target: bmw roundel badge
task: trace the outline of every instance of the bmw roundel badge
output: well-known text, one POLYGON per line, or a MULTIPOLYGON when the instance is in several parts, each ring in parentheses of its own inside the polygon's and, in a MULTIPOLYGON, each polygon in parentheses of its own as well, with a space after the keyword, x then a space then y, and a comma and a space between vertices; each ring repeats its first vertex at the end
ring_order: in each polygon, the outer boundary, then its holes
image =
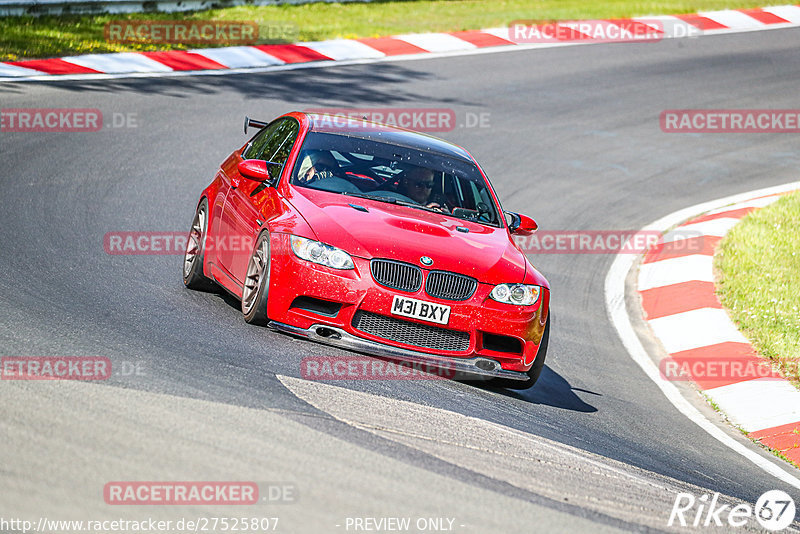
POLYGON ((430 257, 426 256, 422 256, 420 259, 421 264, 426 266, 430 266, 433 264, 433 260, 430 257))

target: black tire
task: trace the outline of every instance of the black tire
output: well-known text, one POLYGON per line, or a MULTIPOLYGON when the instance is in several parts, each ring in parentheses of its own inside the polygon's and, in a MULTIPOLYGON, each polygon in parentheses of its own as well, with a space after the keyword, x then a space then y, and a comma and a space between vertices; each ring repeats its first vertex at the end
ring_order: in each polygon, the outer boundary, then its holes
POLYGON ((269 288, 270 268, 270 233, 264 230, 256 240, 249 260, 242 293, 242 312, 247 323, 265 326, 269 320, 266 313, 269 288))
POLYGON ((187 240, 187 247, 184 255, 183 270, 183 281, 186 287, 195 290, 212 290, 215 284, 203 274, 204 255, 206 243, 208 224, 208 204, 207 199, 203 198, 197 208, 187 240))
POLYGON ((531 369, 527 372, 528 380, 524 381, 494 378, 482 383, 486 386, 496 388, 503 388, 515 390, 526 390, 531 388, 538 380, 543 370, 549 342, 550 316, 549 311, 543 335, 537 354, 531 369))

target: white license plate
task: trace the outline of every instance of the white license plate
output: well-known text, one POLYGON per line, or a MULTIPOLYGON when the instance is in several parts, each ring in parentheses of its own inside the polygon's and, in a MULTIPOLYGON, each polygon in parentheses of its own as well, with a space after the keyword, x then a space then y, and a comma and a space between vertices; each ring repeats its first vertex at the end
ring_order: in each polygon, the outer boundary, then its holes
POLYGON ((432 303, 406 297, 394 296, 391 310, 391 314, 401 316, 413 318, 438 324, 447 325, 449 321, 449 317, 451 309, 450 306, 432 303))

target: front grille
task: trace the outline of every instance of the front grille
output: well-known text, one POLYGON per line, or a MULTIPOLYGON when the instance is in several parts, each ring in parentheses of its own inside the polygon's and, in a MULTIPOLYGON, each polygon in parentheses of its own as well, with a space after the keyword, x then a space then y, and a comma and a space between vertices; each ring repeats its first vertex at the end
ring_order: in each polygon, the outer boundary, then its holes
POLYGON ((413 265, 401 262, 391 260, 373 259, 370 264, 372 275, 376 282, 387 287, 408 292, 415 292, 419 290, 422 284, 422 273, 421 269, 413 265))
POLYGON ((357 311, 353 319, 352 325, 356 329, 381 338, 408 345, 436 350, 451 351, 465 351, 469 349, 470 337, 469 333, 450 330, 430 325, 415 323, 364 311, 357 311))
POLYGON ((474 278, 454 273, 443 271, 433 271, 428 274, 425 286, 426 293, 434 297, 446 300, 460 301, 469 299, 474 293, 479 283, 474 278))

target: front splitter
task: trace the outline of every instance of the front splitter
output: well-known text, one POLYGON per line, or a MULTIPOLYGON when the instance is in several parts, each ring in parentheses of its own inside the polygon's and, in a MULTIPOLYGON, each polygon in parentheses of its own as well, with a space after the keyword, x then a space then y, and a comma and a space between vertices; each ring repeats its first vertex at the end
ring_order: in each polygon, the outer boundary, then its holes
POLYGON ((268 326, 278 331, 300 336, 322 343, 368 354, 402 361, 429 365, 437 368, 454 372, 453 378, 457 380, 467 380, 499 378, 520 381, 529 381, 528 375, 524 372, 504 370, 497 361, 485 357, 459 358, 435 355, 389 346, 357 337, 339 328, 321 324, 315 324, 306 329, 271 321, 268 326))

